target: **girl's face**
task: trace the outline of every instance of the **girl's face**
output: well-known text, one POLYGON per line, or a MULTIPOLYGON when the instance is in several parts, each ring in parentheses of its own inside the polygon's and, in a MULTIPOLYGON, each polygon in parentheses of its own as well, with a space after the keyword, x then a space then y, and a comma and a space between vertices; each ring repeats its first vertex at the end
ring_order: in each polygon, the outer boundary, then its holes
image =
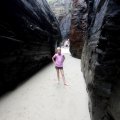
POLYGON ((61 54, 61 49, 58 49, 57 52, 59 54, 61 54))

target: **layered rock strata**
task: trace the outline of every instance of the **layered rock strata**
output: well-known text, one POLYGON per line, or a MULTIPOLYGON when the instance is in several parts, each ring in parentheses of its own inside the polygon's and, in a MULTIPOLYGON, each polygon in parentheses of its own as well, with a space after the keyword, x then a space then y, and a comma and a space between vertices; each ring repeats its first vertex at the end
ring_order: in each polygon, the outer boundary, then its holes
POLYGON ((70 35, 70 51, 72 55, 73 56, 79 58, 81 58, 82 49, 83 47, 86 33, 87 23, 87 6, 85 1, 83 0, 73 0, 73 7, 71 12, 72 12, 71 22, 70 35))
POLYGON ((0 4, 0 57, 0 93, 1 93, 17 85, 17 84, 25 79, 30 76, 37 71, 44 65, 50 62, 51 61, 51 57, 54 53, 55 49, 55 45, 57 44, 57 41, 60 41, 61 37, 58 23, 52 12, 51 12, 46 0, 24 0, 2 0, 0 4))
POLYGON ((119 58, 120 50, 120 1, 118 0, 87 0, 88 8, 89 12, 88 17, 88 32, 83 51, 82 56, 82 70, 84 74, 85 79, 89 96, 89 106, 91 117, 92 120, 120 120, 120 93, 119 95, 120 89, 120 56, 119 58))

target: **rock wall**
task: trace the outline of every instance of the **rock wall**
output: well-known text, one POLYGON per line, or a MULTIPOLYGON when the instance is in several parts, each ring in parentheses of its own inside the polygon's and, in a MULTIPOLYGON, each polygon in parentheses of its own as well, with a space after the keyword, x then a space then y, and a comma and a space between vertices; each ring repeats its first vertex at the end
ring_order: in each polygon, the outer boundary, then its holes
POLYGON ((70 51, 72 55, 73 56, 79 58, 81 58, 82 49, 84 44, 85 34, 86 36, 87 20, 87 6, 85 1, 83 0, 73 0, 73 7, 71 13, 72 11, 72 16, 70 32, 70 51))
POLYGON ((120 55, 119 57, 120 51, 120 1, 118 0, 87 0, 89 14, 88 15, 88 32, 83 51, 82 56, 82 71, 83 71, 87 86, 87 88, 89 96, 89 106, 91 117, 92 120, 120 120, 120 90, 120 55))
POLYGON ((71 10, 72 5, 72 1, 71 3, 72 0, 54 0, 50 1, 52 0, 47 0, 51 8, 59 22, 66 16, 68 15, 71 10))
POLYGON ((69 38, 70 31, 71 21, 71 14, 72 4, 72 0, 52 0, 54 1, 47 0, 50 6, 50 7, 55 15, 59 22, 60 29, 63 42, 62 40, 63 44, 65 40, 69 38))
POLYGON ((51 12, 46 0, 24 0, 2 0, 0 4, 0 57, 0 94, 7 90, 11 89, 12 87, 17 85, 17 84, 25 79, 30 76, 37 71, 44 65, 50 62, 51 61, 51 57, 54 53, 55 47, 55 45, 59 43, 61 39, 59 27, 58 23, 52 12, 51 12))
POLYGON ((64 16, 62 20, 60 22, 60 29, 62 37, 63 40, 68 39, 70 34, 71 18, 71 13, 67 14, 69 15, 64 16))

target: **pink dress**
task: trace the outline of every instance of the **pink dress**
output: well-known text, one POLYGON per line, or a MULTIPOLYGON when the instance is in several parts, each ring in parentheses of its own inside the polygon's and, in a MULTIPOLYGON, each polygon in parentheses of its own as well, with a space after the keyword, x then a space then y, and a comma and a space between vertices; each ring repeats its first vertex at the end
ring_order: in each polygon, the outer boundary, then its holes
POLYGON ((63 67, 64 57, 64 55, 62 54, 56 54, 52 57, 55 59, 55 66, 58 67, 63 67))

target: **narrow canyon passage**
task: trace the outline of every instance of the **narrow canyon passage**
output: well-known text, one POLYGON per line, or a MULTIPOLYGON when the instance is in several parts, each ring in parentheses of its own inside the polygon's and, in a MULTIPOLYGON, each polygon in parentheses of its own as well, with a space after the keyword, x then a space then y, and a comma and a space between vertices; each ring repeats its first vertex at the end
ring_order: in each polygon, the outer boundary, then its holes
POLYGON ((62 49, 65 55, 66 59, 64 64, 64 68, 67 82, 68 82, 69 86, 65 86, 63 85, 63 81, 61 80, 60 84, 57 84, 56 72, 53 64, 51 64, 46 67, 20 86, 15 90, 9 93, 0 99, 0 120, 90 120, 90 118, 88 108, 88 97, 87 95, 85 82, 82 75, 80 66, 80 60, 72 57, 71 56, 67 49, 62 49))

